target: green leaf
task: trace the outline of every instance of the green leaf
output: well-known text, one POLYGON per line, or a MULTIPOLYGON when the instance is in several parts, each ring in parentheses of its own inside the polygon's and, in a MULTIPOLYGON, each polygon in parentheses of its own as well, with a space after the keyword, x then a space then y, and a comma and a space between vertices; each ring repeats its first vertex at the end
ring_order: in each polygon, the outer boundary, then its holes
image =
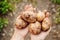
POLYGON ((7 0, 4 0, 4 2, 7 2, 7 0))
POLYGON ((6 18, 1 18, 0 16, 0 32, 4 26, 5 25, 9 24, 8 23, 8 19, 6 18))
POLYGON ((50 0, 54 3, 56 3, 56 0, 50 0))
POLYGON ((3 23, 5 24, 8 24, 8 19, 3 19, 3 23))
POLYGON ((56 0, 58 4, 60 4, 60 0, 56 0))
POLYGON ((50 0, 54 3, 60 4, 60 0, 50 0))
POLYGON ((0 24, 1 22, 1 17, 0 19, 0 24))
POLYGON ((5 14, 10 11, 12 12, 14 7, 13 8, 11 4, 10 6, 10 2, 9 4, 8 0, 1 0, 0 3, 0 12, 3 14, 5 14))
POLYGON ((1 24, 0 27, 0 29, 3 28, 3 24, 1 24))

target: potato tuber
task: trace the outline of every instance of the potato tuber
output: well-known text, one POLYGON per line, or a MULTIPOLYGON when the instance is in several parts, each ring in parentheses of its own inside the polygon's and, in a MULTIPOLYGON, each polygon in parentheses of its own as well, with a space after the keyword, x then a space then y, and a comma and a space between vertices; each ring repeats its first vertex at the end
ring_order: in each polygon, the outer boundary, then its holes
POLYGON ((35 35, 39 34, 41 31, 41 22, 40 24, 37 20, 35 23, 32 23, 28 25, 29 29, 29 32, 35 35))
POLYGON ((39 11, 37 14, 37 21, 41 21, 40 22, 45 18, 45 14, 43 12, 39 11))
POLYGON ((43 20, 42 25, 42 29, 43 31, 47 31, 51 26, 51 19, 48 17, 47 17, 43 20))
POLYGON ((27 4, 24 8, 25 11, 32 11, 33 9, 33 7, 30 3, 29 5, 27 4))
POLYGON ((45 13, 45 17, 50 17, 51 14, 46 10, 42 11, 45 13))
POLYGON ((21 19, 21 15, 19 15, 16 20, 15 25, 18 29, 21 29, 26 27, 27 26, 27 22, 25 22, 25 21, 21 19))
POLYGON ((22 19, 23 19, 28 22, 31 23, 31 22, 35 22, 36 20, 36 13, 34 13, 31 11, 24 11, 22 14, 22 19))
POLYGON ((26 5, 24 8, 24 12, 23 10, 17 18, 16 17, 15 27, 19 29, 24 29, 22 28, 28 27, 28 30, 30 33, 35 35, 40 34, 40 33, 42 30, 45 31, 49 30, 50 26, 51 28, 51 24, 50 13, 46 10, 43 11, 43 12, 39 10, 38 10, 35 8, 30 4, 31 5, 26 5))
POLYGON ((35 8, 30 4, 29 5, 27 4, 24 8, 25 11, 30 11, 37 12, 37 9, 35 8))

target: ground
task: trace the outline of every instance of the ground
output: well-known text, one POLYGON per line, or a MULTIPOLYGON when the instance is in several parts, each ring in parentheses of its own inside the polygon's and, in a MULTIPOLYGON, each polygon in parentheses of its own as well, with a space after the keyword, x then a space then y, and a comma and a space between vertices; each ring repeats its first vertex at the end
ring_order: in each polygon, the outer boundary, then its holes
MULTIPOLYGON (((6 15, 5 17, 9 19, 9 24, 2 29, 4 30, 0 33, 1 35, 0 36, 0 40, 10 40, 12 35, 13 35, 14 29, 14 23, 15 19, 19 14, 22 9, 22 8, 25 4, 26 3, 21 3, 16 6, 16 10, 12 13, 8 13, 7 17, 6 15)), ((37 2, 37 8, 42 11, 42 10, 46 9, 50 11, 52 15, 52 18, 55 16, 53 15, 55 10, 55 5, 53 4, 48 0, 37 0, 38 4, 37 2)), ((60 31, 59 33, 60 27, 59 28, 60 25, 57 25, 53 24, 52 27, 52 29, 50 33, 46 38, 45 40, 60 40, 60 31)), ((53 20, 52 19, 52 21, 53 21, 53 20)))

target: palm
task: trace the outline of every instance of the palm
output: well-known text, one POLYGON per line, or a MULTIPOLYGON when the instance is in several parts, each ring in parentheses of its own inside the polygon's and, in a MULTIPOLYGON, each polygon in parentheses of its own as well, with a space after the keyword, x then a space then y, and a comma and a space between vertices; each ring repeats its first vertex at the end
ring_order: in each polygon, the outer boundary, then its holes
POLYGON ((25 37, 28 32, 28 28, 23 29, 19 29, 15 28, 15 32, 20 34, 20 35, 25 37))
POLYGON ((48 32, 42 32, 38 35, 35 35, 31 34, 31 39, 34 40, 44 40, 49 33, 51 29, 50 27, 50 30, 46 31, 48 32))

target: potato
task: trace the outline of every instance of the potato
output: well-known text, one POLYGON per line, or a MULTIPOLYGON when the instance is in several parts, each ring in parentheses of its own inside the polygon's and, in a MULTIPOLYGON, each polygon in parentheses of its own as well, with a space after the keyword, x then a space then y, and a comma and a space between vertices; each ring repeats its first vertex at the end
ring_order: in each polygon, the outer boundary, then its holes
POLYGON ((29 5, 27 4, 24 8, 25 11, 31 11, 36 12, 37 10, 38 9, 34 8, 33 7, 30 3, 29 5))
POLYGON ((33 6, 31 4, 27 4, 24 8, 25 11, 32 11, 33 10, 33 6))
POLYGON ((50 17, 51 14, 46 10, 42 11, 45 13, 45 17, 50 17))
POLYGON ((40 24, 37 20, 35 23, 32 23, 28 25, 28 28, 29 32, 35 35, 39 34, 41 31, 41 22, 40 24))
POLYGON ((43 20, 42 25, 42 29, 43 31, 47 31, 51 26, 51 19, 48 17, 47 17, 43 20))
POLYGON ((45 18, 45 14, 43 12, 39 11, 37 14, 37 21, 41 21, 40 22, 45 18))
POLYGON ((26 27, 27 26, 27 22, 25 22, 25 21, 21 19, 21 15, 19 15, 16 20, 15 25, 18 29, 21 29, 26 27))
POLYGON ((28 22, 31 23, 31 22, 35 22, 36 20, 36 13, 34 13, 31 11, 24 11, 22 14, 22 19, 23 19, 28 22))
POLYGON ((51 14, 48 12, 47 11, 45 15, 47 16, 45 17, 50 17, 51 14))

